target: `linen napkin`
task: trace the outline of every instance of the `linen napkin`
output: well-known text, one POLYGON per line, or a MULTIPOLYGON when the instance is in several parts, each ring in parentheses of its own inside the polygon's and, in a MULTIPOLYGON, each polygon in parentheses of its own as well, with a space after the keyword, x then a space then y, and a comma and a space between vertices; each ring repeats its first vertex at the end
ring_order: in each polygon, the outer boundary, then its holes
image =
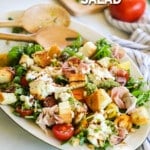
MULTIPOLYGON (((149 87, 148 87, 150 90, 150 12, 146 11, 144 15, 138 21, 133 23, 129 23, 117 20, 111 17, 110 13, 108 9, 107 8, 104 12, 106 20, 112 25, 120 30, 121 30, 130 34, 130 38, 128 40, 119 38, 120 37, 114 36, 110 36, 110 39, 116 43, 117 43, 123 47, 127 53, 135 63, 138 67, 142 74, 143 74, 145 81, 147 81, 149 87)), ((150 150, 150 133, 149 135, 142 145, 136 150, 150 150)))

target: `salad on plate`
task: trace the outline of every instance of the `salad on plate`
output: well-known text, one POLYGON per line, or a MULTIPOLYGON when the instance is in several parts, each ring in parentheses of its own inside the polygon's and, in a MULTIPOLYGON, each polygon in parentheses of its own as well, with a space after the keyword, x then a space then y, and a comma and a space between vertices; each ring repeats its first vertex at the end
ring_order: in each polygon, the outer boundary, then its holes
POLYGON ((137 79, 130 76, 130 62, 128 61, 122 62, 121 60, 125 53, 119 49, 119 47, 111 44, 104 38, 100 39, 95 43, 89 41, 85 42, 79 34, 78 38, 73 41, 71 45, 61 50, 57 45, 52 45, 49 50, 44 50, 40 45, 31 43, 12 47, 7 55, 8 62, 7 66, 0 67, 0 105, 10 105, 13 109, 13 113, 19 117, 31 120, 36 124, 46 133, 50 131, 53 133, 53 136, 64 144, 68 143, 74 146, 86 144, 91 149, 105 149, 108 147, 112 147, 124 141, 124 140, 130 133, 135 132, 142 126, 149 123, 149 116, 145 105, 150 99, 150 90, 143 90, 144 83, 142 78, 137 79))

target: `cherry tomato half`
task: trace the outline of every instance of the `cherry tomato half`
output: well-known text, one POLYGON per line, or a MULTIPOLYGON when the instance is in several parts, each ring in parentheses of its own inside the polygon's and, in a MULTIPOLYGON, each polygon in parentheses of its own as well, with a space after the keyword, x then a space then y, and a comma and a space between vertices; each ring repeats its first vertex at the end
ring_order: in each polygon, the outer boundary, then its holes
POLYGON ((54 96, 47 96, 43 101, 43 106, 46 107, 51 107, 55 105, 56 104, 56 100, 55 100, 54 96))
POLYGON ((143 14, 145 10, 146 6, 146 0, 122 0, 120 4, 114 5, 113 4, 109 6, 110 13, 112 16, 113 17, 119 20, 129 22, 133 22, 138 20, 143 14))
POLYGON ((117 71, 116 76, 120 77, 124 77, 127 81, 129 79, 129 75, 128 71, 122 70, 121 69, 117 71))
POLYGON ((23 87, 27 87, 28 86, 28 82, 25 77, 26 76, 22 76, 21 79, 20 83, 23 87))
POLYGON ((69 139, 73 136, 74 132, 74 127, 70 124, 56 124, 58 125, 54 125, 52 129, 52 131, 54 135, 57 139, 61 141, 65 141, 69 139))
POLYGON ((19 107, 17 107, 16 110, 16 112, 20 114, 21 117, 29 116, 33 114, 33 110, 31 109, 22 109, 19 107))

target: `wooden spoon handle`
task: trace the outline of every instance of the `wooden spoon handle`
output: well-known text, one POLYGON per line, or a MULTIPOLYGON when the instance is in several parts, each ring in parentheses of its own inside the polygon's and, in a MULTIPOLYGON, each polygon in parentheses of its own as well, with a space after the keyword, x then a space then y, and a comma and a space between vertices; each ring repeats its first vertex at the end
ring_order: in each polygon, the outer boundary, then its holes
POLYGON ((36 40, 34 34, 25 35, 23 34, 14 34, 0 33, 0 39, 8 40, 19 41, 24 41, 35 42, 36 40))
POLYGON ((9 21, 0 21, 0 27, 22 27, 22 25, 20 21, 18 20, 11 20, 9 21))

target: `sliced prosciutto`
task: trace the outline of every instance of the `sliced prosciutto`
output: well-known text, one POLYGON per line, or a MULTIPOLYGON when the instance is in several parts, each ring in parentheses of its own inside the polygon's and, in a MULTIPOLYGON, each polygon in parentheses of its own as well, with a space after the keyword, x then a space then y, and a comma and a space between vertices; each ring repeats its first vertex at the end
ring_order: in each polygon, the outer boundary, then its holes
POLYGON ((132 95, 131 93, 128 93, 123 96, 123 100, 126 106, 127 111, 125 112, 128 114, 132 113, 135 109, 136 107, 137 98, 132 95))
POLYGON ((112 74, 116 77, 116 81, 119 83, 124 86, 127 82, 129 79, 129 75, 128 71, 121 69, 115 66, 113 66, 110 68, 110 72, 112 72, 112 74))
POLYGON ((128 131, 126 129, 122 128, 118 128, 117 133, 118 131, 118 135, 113 135, 110 137, 110 141, 112 145, 116 145, 120 143, 124 140, 128 133, 128 131))
POLYGON ((66 77, 69 77, 70 74, 74 74, 78 73, 85 74, 90 72, 90 68, 89 65, 84 62, 82 61, 84 60, 80 60, 80 59, 76 57, 72 57, 67 60, 69 61, 67 61, 63 64, 62 69, 63 72, 66 77))
POLYGON ((124 104, 122 97, 123 99, 123 96, 127 93, 129 93, 129 91, 126 87, 122 86, 118 87, 114 87, 111 91, 111 96, 112 100, 116 103, 118 107, 122 109, 126 109, 126 107, 125 102, 124 104))
POLYGON ((124 57, 125 55, 125 51, 124 51, 117 45, 118 46, 114 46, 112 49, 112 51, 113 57, 114 57, 118 59, 120 59, 124 57))
POLYGON ((111 91, 111 97, 112 99, 120 109, 127 109, 126 113, 130 114, 135 108, 136 106, 136 99, 129 91, 126 87, 122 86, 118 87, 114 87, 111 91))
POLYGON ((46 107, 42 109, 42 111, 36 121, 37 124, 46 132, 47 132, 46 128, 47 126, 49 127, 55 124, 59 124, 63 123, 63 120, 57 115, 58 111, 58 105, 54 105, 53 107, 46 107))

